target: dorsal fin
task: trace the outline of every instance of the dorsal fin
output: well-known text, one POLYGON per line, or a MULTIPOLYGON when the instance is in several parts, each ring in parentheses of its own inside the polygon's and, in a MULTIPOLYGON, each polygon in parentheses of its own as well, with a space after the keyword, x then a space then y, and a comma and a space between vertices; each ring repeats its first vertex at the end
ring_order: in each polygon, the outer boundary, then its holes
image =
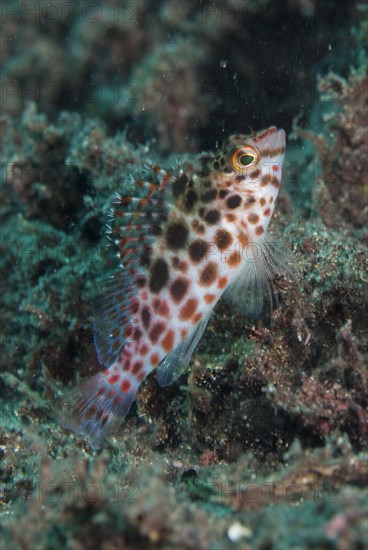
POLYGON ((109 214, 108 233, 109 238, 114 241, 119 251, 119 257, 123 266, 128 267, 140 273, 144 267, 144 262, 140 264, 139 260, 147 249, 153 246, 157 238, 162 234, 163 228, 167 220, 170 207, 178 197, 177 190, 180 182, 186 183, 187 179, 183 172, 179 171, 175 174, 163 170, 150 163, 147 169, 151 172, 152 182, 140 180, 131 181, 136 189, 140 196, 118 195, 109 214))
POLYGON ((155 244, 156 238, 162 234, 162 227, 166 222, 169 208, 179 194, 174 194, 179 182, 188 181, 183 176, 183 172, 179 171, 174 175, 159 168, 150 162, 146 168, 154 182, 130 179, 137 192, 141 190, 141 196, 118 195, 109 213, 108 234, 109 239, 114 241, 119 250, 118 255, 120 259, 122 270, 106 284, 103 294, 93 302, 95 334, 95 344, 99 360, 104 366, 109 366, 117 360, 125 344, 131 337, 134 330, 133 317, 137 307, 139 281, 144 279, 147 274, 150 253, 155 244))
POLYGON ((137 302, 137 288, 133 278, 125 268, 118 275, 110 279, 105 286, 104 293, 93 301, 94 321, 95 332, 94 337, 95 345, 100 363, 108 367, 117 360, 125 344, 132 335, 132 318, 137 302))

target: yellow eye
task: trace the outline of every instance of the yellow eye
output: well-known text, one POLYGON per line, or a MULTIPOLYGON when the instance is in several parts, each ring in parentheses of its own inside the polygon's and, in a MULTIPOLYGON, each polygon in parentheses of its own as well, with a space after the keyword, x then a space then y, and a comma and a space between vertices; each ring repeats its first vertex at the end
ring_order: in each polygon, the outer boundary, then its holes
POLYGON ((239 171, 246 171, 249 167, 253 166, 259 162, 260 158, 259 150, 250 146, 246 146, 235 150, 231 155, 231 165, 234 170, 239 171))

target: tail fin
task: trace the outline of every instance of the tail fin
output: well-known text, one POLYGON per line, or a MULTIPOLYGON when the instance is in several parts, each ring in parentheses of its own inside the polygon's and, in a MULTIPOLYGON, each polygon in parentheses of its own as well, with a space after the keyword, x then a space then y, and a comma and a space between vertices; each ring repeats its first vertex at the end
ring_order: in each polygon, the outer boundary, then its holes
POLYGON ((118 365, 114 365, 84 382, 71 391, 67 398, 61 398, 58 403, 60 422, 64 427, 87 437, 93 448, 101 448, 105 435, 113 430, 118 420, 122 420, 127 414, 136 396, 139 385, 135 377, 131 376, 129 372, 123 371, 118 365))

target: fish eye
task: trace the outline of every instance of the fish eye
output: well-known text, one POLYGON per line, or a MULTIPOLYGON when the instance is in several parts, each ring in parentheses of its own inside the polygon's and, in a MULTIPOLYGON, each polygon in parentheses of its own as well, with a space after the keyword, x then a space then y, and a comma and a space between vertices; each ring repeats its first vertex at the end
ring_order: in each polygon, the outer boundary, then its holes
POLYGON ((255 157, 252 155, 247 154, 243 154, 239 157, 238 162, 243 166, 248 166, 254 161, 255 157))
POLYGON ((243 171, 253 165, 258 163, 260 158, 260 154, 258 150, 250 146, 246 146, 238 149, 233 152, 231 156, 231 165, 234 170, 239 171, 243 171))

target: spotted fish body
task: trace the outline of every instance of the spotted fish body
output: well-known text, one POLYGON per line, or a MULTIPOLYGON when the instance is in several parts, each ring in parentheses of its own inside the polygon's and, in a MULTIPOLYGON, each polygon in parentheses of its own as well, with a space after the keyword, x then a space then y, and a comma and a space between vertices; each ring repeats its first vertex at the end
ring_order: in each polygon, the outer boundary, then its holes
POLYGON ((280 186, 285 149, 285 132, 272 127, 249 136, 239 135, 231 136, 221 151, 211 157, 200 172, 191 176, 179 170, 177 174, 170 174, 153 165, 149 166, 150 177, 134 182, 141 197, 118 196, 110 213, 109 236, 117 245, 122 271, 111 281, 106 295, 96 302, 96 323, 95 342, 100 361, 107 368, 76 388, 72 395, 72 414, 64 415, 63 422, 66 427, 85 435, 94 447, 100 447, 104 437, 127 413, 140 385, 152 370, 156 369, 158 382, 162 387, 171 384, 187 366, 215 305, 223 294, 236 308, 249 317, 256 318, 261 312, 265 293, 271 289, 273 276, 279 270, 280 262, 267 232, 280 186))

